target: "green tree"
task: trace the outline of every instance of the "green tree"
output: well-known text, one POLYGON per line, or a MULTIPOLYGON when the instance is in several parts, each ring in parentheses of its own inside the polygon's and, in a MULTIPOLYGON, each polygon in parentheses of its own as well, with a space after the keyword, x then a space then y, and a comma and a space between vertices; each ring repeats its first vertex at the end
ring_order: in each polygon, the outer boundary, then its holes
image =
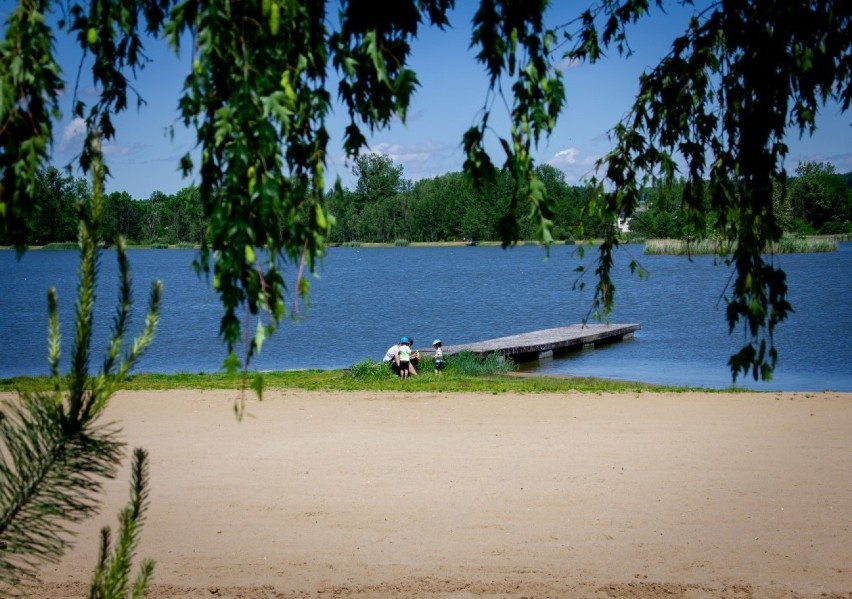
POLYGON ((334 243, 343 243, 357 240, 357 228, 358 212, 354 195, 350 190, 344 189, 329 197, 326 205, 328 213, 334 217, 336 223, 331 233, 331 241, 334 243))
MULTIPOLYGON (((467 210, 463 222, 463 233, 465 237, 475 237, 479 239, 510 239, 512 244, 517 240, 529 239, 534 236, 533 229, 534 225, 527 217, 526 206, 522 206, 517 200, 515 193, 517 184, 511 172, 504 167, 486 184, 478 187, 474 202, 467 210), (477 232, 470 227, 481 227, 485 230, 477 232)), ((542 193, 544 193, 544 187, 542 182, 542 193)))
MULTIPOLYGON (((733 377, 750 373, 755 378, 769 379, 777 361, 773 333, 790 312, 785 274, 767 250, 780 239, 783 231, 773 210, 773 183, 786 180, 782 162, 788 151, 784 136, 814 132, 818 112, 828 99, 837 100, 846 112, 852 99, 852 62, 848 59, 852 45, 852 4, 827 0, 781 3, 734 0, 712 4, 692 18, 685 33, 674 40, 668 55, 655 67, 641 76, 634 107, 613 130, 614 148, 599 162, 604 174, 597 183, 598 194, 592 210, 608 216, 604 221, 613 222, 618 215, 634 216, 647 180, 657 177, 671 180, 676 176, 678 159, 685 164, 685 221, 695 232, 714 230, 733 252, 723 257, 736 271, 726 295, 729 331, 742 324, 749 340, 729 361, 733 377), (705 211, 705 184, 711 210, 705 211)), ((640 0, 606 1, 583 13, 567 57, 576 60, 598 61, 606 48, 614 47, 622 54, 630 51, 626 27, 649 12, 649 3, 640 0)), ((610 274, 619 237, 613 224, 601 244, 595 295, 598 313, 609 314, 615 291, 610 274)))
POLYGON ((484 238, 483 231, 479 225, 469 232, 461 223, 466 220, 468 211, 474 209, 477 201, 474 189, 469 179, 462 172, 452 172, 429 179, 423 179, 414 183, 411 192, 413 206, 411 216, 416 233, 412 238, 421 241, 457 241, 472 234, 484 238))
POLYGON ((173 214, 171 220, 177 232, 177 241, 199 244, 203 242, 207 225, 203 215, 203 209, 198 188, 191 186, 178 191, 171 199, 172 210, 173 214))
POLYGON ((461 238, 478 240, 494 238, 492 234, 497 229, 489 221, 489 215, 486 204, 481 200, 481 196, 474 196, 474 199, 466 207, 459 225, 459 230, 461 238))
POLYGON ((562 171, 548 164, 536 166, 536 174, 545 185, 547 195, 554 204, 554 237, 558 239, 573 240, 581 236, 580 231, 590 232, 594 237, 600 226, 600 222, 583 210, 588 203, 592 189, 588 186, 569 186, 562 171))
POLYGON ((140 214, 139 206, 127 192, 112 192, 105 197, 105 213, 103 229, 103 241, 110 244, 119 234, 128 240, 137 240, 141 239, 140 214))
POLYGON ((406 219, 408 212, 408 192, 411 184, 403 178, 403 166, 394 164, 391 158, 385 155, 365 154, 358 156, 353 167, 353 173, 357 178, 354 192, 351 198, 354 202, 357 222, 356 229, 359 239, 372 242, 388 242, 406 236, 406 219))
POLYGON ((449 221, 453 220, 453 215, 447 214, 447 197, 442 191, 442 182, 453 175, 448 174, 439 177, 424 179, 414 182, 411 192, 412 200, 411 225, 414 231, 414 239, 428 241, 444 241, 448 239, 449 231, 453 228, 449 221))
POLYGON ((571 237, 570 231, 575 221, 571 221, 565 218, 566 216, 564 209, 568 203, 568 199, 570 194, 569 189, 565 181, 565 175, 559 169, 548 164, 543 164, 536 167, 535 172, 537 177, 541 180, 545 187, 546 194, 551 200, 554 206, 554 236, 557 238, 571 237))
POLYGON ((170 196, 159 196, 161 220, 163 224, 161 231, 162 240, 168 243, 174 244, 183 242, 202 243, 205 229, 205 223, 198 189, 194 187, 187 187, 170 196))
POLYGON ((76 204, 83 201, 90 191, 84 180, 76 180, 69 176, 65 176, 53 166, 38 171, 36 186, 38 200, 32 215, 32 221, 30 233, 30 242, 39 245, 55 242, 67 242, 77 239, 77 215, 76 204))
POLYGON ((363 204, 370 200, 379 201, 392 196, 404 190, 406 186, 406 182, 403 176, 403 166, 395 165, 390 157, 386 155, 368 154, 358 156, 353 167, 353 173, 357 178, 354 192, 358 198, 357 202, 363 204))
POLYGON ((685 215, 686 208, 684 200, 684 191, 687 183, 682 179, 660 182, 645 190, 645 209, 637 218, 633 228, 652 238, 693 239, 697 234, 692 231, 685 215))
MULTIPOLYGON (((243 309, 261 322, 246 361, 286 314, 283 265, 297 261, 313 268, 327 242, 332 225, 326 214, 327 117, 335 94, 348 118, 342 149, 353 158, 366 147, 365 131, 383 130, 398 118, 403 123, 418 80, 410 65, 410 44, 424 26, 447 27, 452 0, 400 0, 378 10, 366 2, 343 1, 336 15, 329 15, 325 0, 230 2, 226 0, 104 0, 90 5, 72 0, 57 28, 74 36, 91 60, 94 86, 100 93, 91 106, 77 98, 73 112, 85 121, 89 137, 114 138, 113 115, 127 108, 133 73, 146 63, 142 33, 164 36, 176 50, 192 39, 193 66, 178 102, 183 122, 197 131, 199 192, 208 229, 196 268, 214 271, 212 279, 225 309, 219 330, 230 351, 241 337, 243 309)), ((611 310, 615 290, 610 274, 618 241, 617 216, 634 216, 648 177, 674 177, 679 157, 685 164, 687 219, 693 231, 715 230, 737 249, 727 258, 737 271, 728 294, 727 318, 731 330, 743 322, 750 341, 731 361, 732 375, 749 372, 768 379, 776 361, 772 331, 789 314, 784 273, 765 252, 782 234, 771 208, 772 182, 784 179, 785 134, 813 131, 820 106, 831 98, 847 110, 852 97, 850 3, 825 0, 768 3, 751 0, 728 0, 711 4, 695 16, 660 64, 641 78, 634 108, 613 131, 614 149, 600 161, 604 173, 587 215, 605 228, 597 267, 596 308, 602 318, 611 310), (704 191, 697 191, 707 178, 712 212, 702 211, 704 191)), ((547 27, 544 21, 547 0, 482 0, 472 21, 471 45, 489 77, 486 99, 472 127, 462 135, 466 171, 480 188, 494 182, 502 171, 514 181, 498 231, 506 245, 522 234, 517 218, 528 218, 535 235, 547 244, 552 241, 554 205, 534 167, 533 148, 555 128, 566 96, 557 60, 599 60, 609 46, 628 53, 627 27, 652 9, 647 0, 603 0, 567 26, 547 27), (490 118, 494 106, 507 107, 508 131, 498 131, 490 118), (487 149, 493 139, 503 155, 499 169, 487 149), (571 44, 564 57, 557 54, 561 32, 571 44)), ((26 216, 36 200, 34 174, 47 160, 59 95, 66 86, 53 56, 52 29, 43 14, 59 2, 21 0, 9 16, 0 51, 2 226, 21 251, 27 242, 26 216)), ((87 144, 79 159, 87 170, 95 157, 87 144)), ((180 159, 185 174, 197 169, 191 154, 180 159)))
POLYGON ((837 174, 834 167, 829 163, 820 163, 806 162, 798 165, 796 169, 796 178, 791 185, 789 195, 791 204, 796 215, 802 218, 816 229, 820 230, 829 223, 844 223, 850 219, 850 192, 842 176, 837 174))
POLYGON ((773 185, 773 193, 772 197, 773 211, 778 221, 779 226, 785 231, 793 231, 794 227, 794 215, 791 200, 783 185, 776 181, 773 185))
POLYGON ((359 239, 370 243, 386 242, 389 236, 389 232, 391 224, 388 218, 388 213, 385 207, 379 202, 370 202, 362 210, 359 218, 357 231, 359 239))
POLYGON ((142 240, 150 243, 160 241, 165 243, 165 221, 167 196, 163 193, 158 191, 152 193, 147 200, 143 201, 142 213, 141 232, 142 240))

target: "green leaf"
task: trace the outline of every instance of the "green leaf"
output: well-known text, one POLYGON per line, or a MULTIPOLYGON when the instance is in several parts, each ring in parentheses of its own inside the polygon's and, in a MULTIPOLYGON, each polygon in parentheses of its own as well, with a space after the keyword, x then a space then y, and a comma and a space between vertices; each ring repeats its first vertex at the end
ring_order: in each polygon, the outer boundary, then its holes
POLYGON ((263 325, 260 319, 258 319, 252 343, 253 345, 253 354, 258 354, 259 356, 263 344, 266 338, 266 329, 263 325))
POLYGON ((234 352, 230 352, 223 362, 221 367, 227 374, 231 375, 235 374, 241 370, 242 366, 240 359, 239 359, 234 352))
POLYGON ((264 385, 264 376, 260 373, 256 373, 252 379, 251 388, 255 393, 259 401, 263 401, 264 385))

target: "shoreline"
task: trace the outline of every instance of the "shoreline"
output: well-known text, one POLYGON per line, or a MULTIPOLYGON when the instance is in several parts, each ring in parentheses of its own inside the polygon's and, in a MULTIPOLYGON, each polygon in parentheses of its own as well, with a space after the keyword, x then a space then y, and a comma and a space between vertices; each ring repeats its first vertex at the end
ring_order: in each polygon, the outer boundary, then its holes
MULTIPOLYGON (((128 447, 145 447, 151 455, 150 507, 137 557, 157 560, 149 599, 344 597, 569 597, 687 598, 750 597, 755 599, 847 597, 852 591, 852 393, 657 392, 501 394, 475 393, 267 390, 263 402, 248 401, 248 418, 236 423, 232 411, 236 391, 175 389, 168 391, 120 391, 113 399, 105 416, 121 424, 128 447)), ((79 527, 76 547, 59 565, 42 568, 43 585, 27 589, 33 599, 83 597, 95 561, 99 528, 112 525, 128 494, 126 463, 117 479, 109 482, 102 514, 79 527)))
MULTIPOLYGON (((778 396, 782 394, 852 394, 852 390, 824 388, 802 389, 759 389, 735 386, 723 387, 696 387, 651 383, 638 380, 615 379, 526 369, 522 366, 517 370, 496 373, 435 378, 429 373, 408 379, 404 383, 397 377, 347 377, 353 368, 339 368, 321 369, 299 368, 279 370, 248 370, 248 378, 260 373, 264 379, 264 388, 270 390, 336 391, 347 392, 357 391, 378 393, 400 391, 415 393, 437 392, 444 393, 511 393, 530 394, 553 393, 609 393, 650 392, 654 393, 759 394, 778 396)), ((241 370, 234 374, 218 372, 187 372, 165 373, 148 372, 130 373, 119 388, 128 391, 186 391, 216 389, 239 391, 245 381, 241 370)), ((52 384, 48 375, 13 375, 0 378, 0 394, 6 392, 47 390, 52 384)), ((428 353, 430 348, 422 348, 421 352, 428 353)))
MULTIPOLYGON (((345 242, 328 244, 325 248, 383 248, 406 247, 416 248, 441 247, 464 247, 469 246, 466 240, 455 240, 451 241, 409 242, 399 245, 393 242, 345 242)), ((126 249, 133 250, 156 249, 199 249, 201 245, 185 242, 173 244, 156 243, 148 244, 128 244, 126 249)), ((642 238, 633 240, 623 240, 623 244, 659 245, 686 244, 688 240, 659 238, 642 238)), ((27 245, 27 251, 49 251, 75 249, 77 243, 72 241, 43 245, 27 245)), ((839 243, 852 241, 849 234, 844 235, 806 235, 802 239, 809 242, 832 241, 839 243)), ((595 246, 600 243, 601 239, 590 239, 588 240, 556 240, 550 245, 582 245, 595 246)), ((698 251, 694 245, 691 253, 681 249, 661 252, 657 255, 688 255, 710 254, 714 252, 698 251)), ((474 245, 478 247, 502 247, 502 241, 477 240, 474 245)), ((546 247, 538 240, 518 240, 514 246, 531 246, 546 247)), ((14 251, 14 247, 0 245, 0 251, 14 251)), ((825 250, 808 250, 799 253, 817 253, 825 250)), ((114 246, 106 246, 102 249, 109 249, 114 246)))

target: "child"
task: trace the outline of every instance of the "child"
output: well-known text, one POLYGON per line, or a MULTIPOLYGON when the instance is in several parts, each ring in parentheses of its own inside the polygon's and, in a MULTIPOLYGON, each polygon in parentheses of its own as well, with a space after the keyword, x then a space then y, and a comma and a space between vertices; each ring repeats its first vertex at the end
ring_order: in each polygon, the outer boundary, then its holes
POLYGON ((408 378, 409 373, 411 350, 410 342, 407 338, 403 338, 404 342, 399 344, 398 349, 398 359, 400 376, 404 379, 408 378))
POLYGON ((435 348, 434 359, 434 371, 435 375, 439 375, 441 370, 443 369, 443 353, 441 348, 442 344, 440 339, 435 339, 432 344, 435 348))

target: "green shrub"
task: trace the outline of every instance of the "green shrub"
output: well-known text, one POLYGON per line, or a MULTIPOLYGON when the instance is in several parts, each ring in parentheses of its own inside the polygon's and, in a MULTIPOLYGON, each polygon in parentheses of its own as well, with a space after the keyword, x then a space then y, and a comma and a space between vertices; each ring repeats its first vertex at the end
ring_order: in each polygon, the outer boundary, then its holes
POLYGON ((801 235, 812 235, 816 233, 816 231, 813 226, 802 218, 794 218, 790 226, 793 233, 801 235))
MULTIPOLYGON (((445 371, 449 373, 461 375, 485 375, 496 374, 514 371, 517 367, 512 361, 495 352, 480 356, 468 351, 465 351, 449 356, 445 360, 445 371)), ((426 364, 421 364, 422 369, 426 364)))
MULTIPOLYGON (((474 354, 468 351, 446 357, 444 373, 448 375, 471 376, 500 374, 516 370, 517 366, 510 360, 495 352, 482 356, 474 354)), ((353 364, 349 370, 350 375, 357 379, 368 380, 383 379, 393 375, 388 364, 368 358, 353 364)), ((420 361, 418 367, 418 374, 432 373, 435 365, 431 356, 424 356, 420 361)))
POLYGON ((396 239, 394 243, 394 246, 399 247, 406 247, 410 245, 410 242, 406 239, 396 239))
POLYGON ((848 235, 852 230, 852 224, 850 221, 830 220, 821 226, 819 233, 822 235, 848 235))
POLYGON ((383 378, 391 374, 391 370, 386 363, 373 360, 368 358, 360 361, 352 365, 350 371, 353 376, 357 378, 368 379, 383 378))

